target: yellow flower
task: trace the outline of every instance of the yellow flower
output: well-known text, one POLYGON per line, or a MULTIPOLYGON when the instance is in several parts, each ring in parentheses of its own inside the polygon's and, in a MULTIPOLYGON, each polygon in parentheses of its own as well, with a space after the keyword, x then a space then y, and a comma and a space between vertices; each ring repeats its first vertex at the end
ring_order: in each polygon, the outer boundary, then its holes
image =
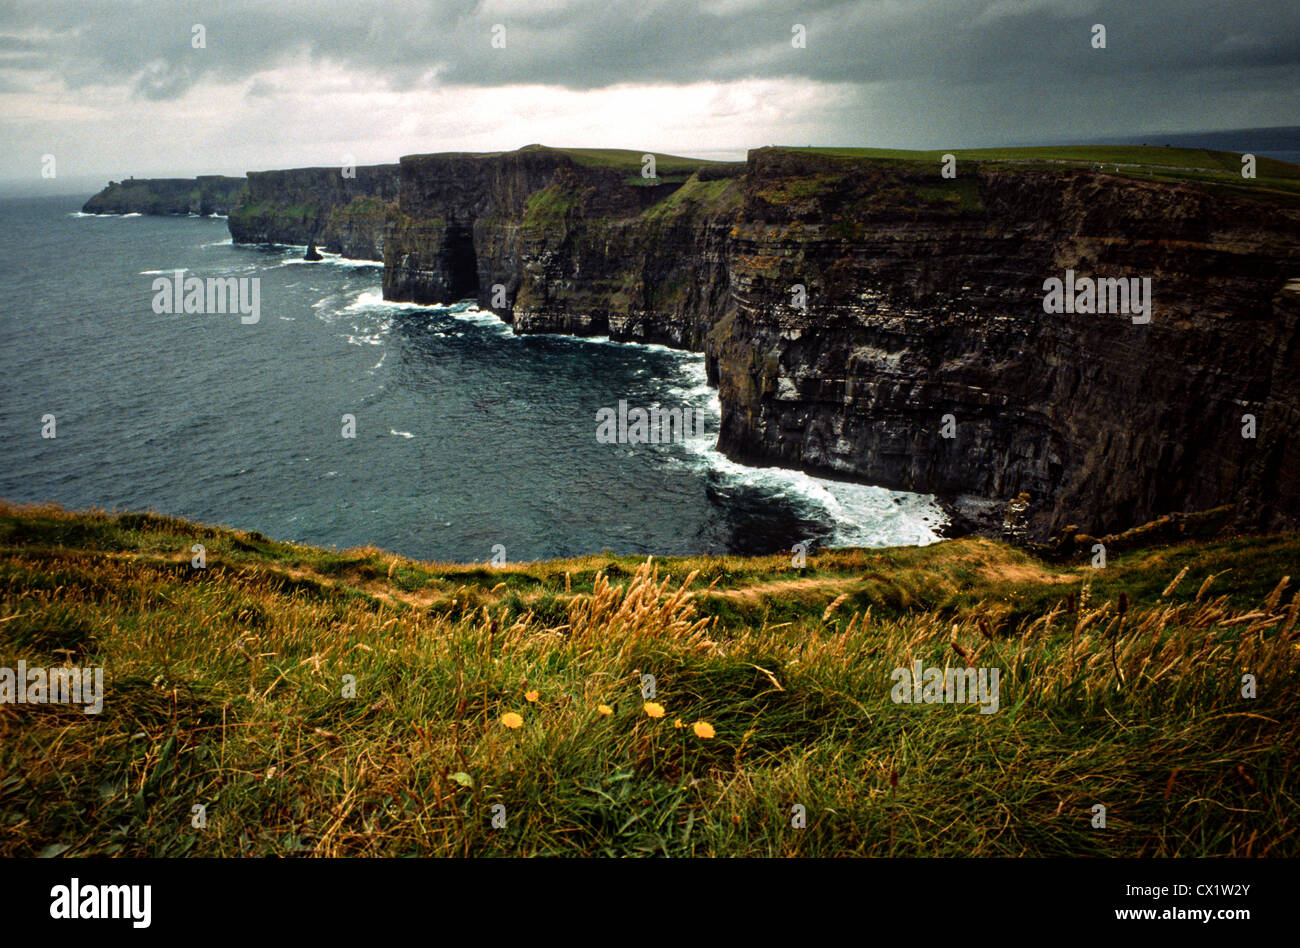
POLYGON ((679 729, 683 728, 684 725, 680 718, 676 718, 674 722, 674 728, 679 729))
POLYGON ((539 694, 536 690, 532 690, 525 693, 525 697, 527 701, 531 703, 535 703, 538 699, 539 694))
POLYGON ((653 702, 645 702, 643 708, 646 714, 652 718, 662 718, 665 713, 664 708, 660 704, 653 702))
POLYGON ((613 713, 613 709, 609 706, 604 704, 599 704, 597 710, 602 715, 610 715, 613 713))
POLYGON ((704 739, 713 738, 715 735, 715 731, 712 725, 707 722, 702 721, 696 721, 693 725, 694 732, 697 737, 704 739))
POLYGON ((501 717, 501 723, 508 728, 517 728, 521 726, 523 722, 522 718, 518 713, 512 712, 506 712, 501 717))

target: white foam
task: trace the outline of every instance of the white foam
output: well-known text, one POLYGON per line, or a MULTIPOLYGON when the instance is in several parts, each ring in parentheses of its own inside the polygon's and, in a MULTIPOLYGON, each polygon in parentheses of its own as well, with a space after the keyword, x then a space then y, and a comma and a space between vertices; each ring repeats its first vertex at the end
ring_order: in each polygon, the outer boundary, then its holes
POLYGON ((345 311, 355 311, 369 309, 400 309, 435 310, 445 308, 434 304, 425 304, 385 300, 379 290, 367 290, 359 293, 352 303, 345 307, 345 311))
POLYGON ((322 260, 316 261, 310 261, 298 256, 282 261, 281 265, 316 264, 328 264, 348 268, 382 268, 382 262, 344 257, 338 254, 329 254, 321 251, 322 260))
POLYGON ((718 474, 726 485, 769 491, 821 508, 833 525, 830 545, 870 547, 931 544, 941 539, 937 531, 948 519, 932 496, 891 490, 881 487, 816 477, 799 470, 776 467, 751 467, 734 462, 715 448, 721 413, 717 391, 707 385, 702 355, 695 358, 684 360, 682 367, 687 378, 670 384, 670 391, 682 392, 683 399, 703 420, 701 435, 689 430, 682 445, 698 464, 718 474))
POLYGON ((503 335, 514 335, 512 327, 490 311, 482 311, 474 304, 469 304, 466 308, 459 310, 450 310, 453 317, 459 320, 472 323, 486 327, 495 328, 503 335))
POLYGON ((131 218, 144 216, 139 212, 131 212, 124 215, 120 215, 124 218, 131 218))
POLYGON ((390 435, 399 436, 408 439, 414 438, 413 433, 394 429, 390 429, 390 435))
POLYGON ((575 336, 567 337, 577 341, 606 346, 625 347, 632 347, 649 351, 671 353, 681 357, 698 359, 702 367, 704 358, 703 354, 690 352, 661 344, 636 341, 612 340, 608 335, 602 336, 575 336))

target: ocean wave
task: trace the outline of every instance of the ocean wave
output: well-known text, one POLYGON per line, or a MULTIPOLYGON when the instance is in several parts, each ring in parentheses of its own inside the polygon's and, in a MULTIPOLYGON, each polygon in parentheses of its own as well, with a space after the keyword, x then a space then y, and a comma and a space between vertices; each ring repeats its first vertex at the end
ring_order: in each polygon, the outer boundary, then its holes
POLYGON ((702 357, 682 360, 683 378, 670 383, 668 390, 678 392, 703 421, 701 433, 689 430, 681 445, 695 464, 712 472, 728 487, 753 489, 792 500, 797 507, 819 511, 832 527, 830 546, 880 547, 906 545, 927 545, 943 539, 938 532, 949 520, 932 495, 895 491, 882 487, 817 477, 798 470, 778 467, 752 467, 735 462, 717 450, 716 443, 721 414, 717 390, 708 386, 702 357))
POLYGON ((493 312, 481 310, 474 304, 470 304, 464 308, 458 310, 453 308, 449 311, 453 317, 464 322, 472 323, 487 328, 495 328, 500 334, 514 336, 513 328, 493 312))
POLYGON ((434 304, 425 304, 385 300, 379 290, 366 290, 359 293, 353 301, 343 309, 350 312, 371 309, 397 309, 436 310, 447 308, 434 304))
POLYGON ((309 261, 298 256, 282 261, 280 265, 317 264, 330 264, 336 266, 354 269, 369 268, 382 268, 382 262, 349 258, 336 254, 327 254, 322 252, 322 259, 318 261, 309 261))
POLYGON ((669 353, 681 356, 692 356, 698 358, 702 367, 704 357, 702 353, 691 353, 684 350, 657 343, 649 343, 632 340, 613 340, 608 335, 602 336, 573 336, 568 338, 587 343, 606 346, 629 347, 652 352, 669 353))
POLYGON ((882 487, 819 478, 797 470, 781 468, 753 468, 738 464, 711 447, 702 452, 710 467, 727 484, 771 492, 795 500, 798 506, 819 508, 833 529, 829 545, 840 546, 876 547, 906 545, 927 545, 941 540, 938 530, 948 520, 932 496, 888 490, 882 487))
POLYGON ((261 268, 254 263, 233 261, 222 264, 210 264, 198 270, 186 267, 176 267, 139 271, 139 275, 145 275, 174 277, 177 270, 181 271, 183 275, 200 275, 201 280, 208 277, 225 276, 236 274, 247 274, 259 272, 261 268))

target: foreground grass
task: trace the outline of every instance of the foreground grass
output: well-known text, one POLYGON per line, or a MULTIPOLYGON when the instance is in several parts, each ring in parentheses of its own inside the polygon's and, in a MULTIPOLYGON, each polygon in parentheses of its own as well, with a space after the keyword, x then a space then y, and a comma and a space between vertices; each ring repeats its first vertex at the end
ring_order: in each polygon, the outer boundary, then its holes
POLYGON ((979 538, 884 551, 828 550, 793 570, 788 557, 641 560, 608 556, 492 567, 419 563, 371 549, 328 552, 161 517, 0 506, 0 665, 104 665, 107 701, 98 716, 69 705, 0 705, 0 855, 999 855, 1297 855, 1292 769, 1297 747, 1300 600, 1283 577, 1300 575, 1300 537, 1226 538, 1128 552, 1103 569, 1045 562, 979 538), (1001 668, 1001 708, 985 716, 975 706, 893 704, 890 673, 917 660, 936 666, 1001 668), (648 716, 640 688, 643 674, 654 675, 663 718, 648 716), (1259 697, 1242 698, 1242 673, 1255 675, 1259 697), (1094 804, 1106 806, 1106 828, 1092 828, 1094 804), (206 568, 192 568, 193 545, 206 547, 206 568), (806 808, 807 827, 791 826, 794 806, 806 808), (207 825, 191 825, 200 804, 207 825))

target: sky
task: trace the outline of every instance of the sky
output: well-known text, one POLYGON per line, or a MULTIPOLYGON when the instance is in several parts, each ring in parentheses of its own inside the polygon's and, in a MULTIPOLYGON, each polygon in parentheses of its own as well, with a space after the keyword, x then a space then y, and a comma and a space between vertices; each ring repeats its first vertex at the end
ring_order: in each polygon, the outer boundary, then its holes
POLYGON ((573 147, 618 147, 717 158, 742 158, 747 149, 769 144, 939 148, 1063 142, 1146 133, 1300 124, 1300 2, 1293 0, 818 0, 780 4, 766 0, 491 0, 176 2, 172 0, 4 0, 0 19, 0 181, 32 185, 33 193, 123 177, 185 176, 313 165, 389 163, 406 154, 441 151, 501 151, 533 143, 573 147), (1105 48, 1096 48, 1095 24, 1105 27, 1105 48))

